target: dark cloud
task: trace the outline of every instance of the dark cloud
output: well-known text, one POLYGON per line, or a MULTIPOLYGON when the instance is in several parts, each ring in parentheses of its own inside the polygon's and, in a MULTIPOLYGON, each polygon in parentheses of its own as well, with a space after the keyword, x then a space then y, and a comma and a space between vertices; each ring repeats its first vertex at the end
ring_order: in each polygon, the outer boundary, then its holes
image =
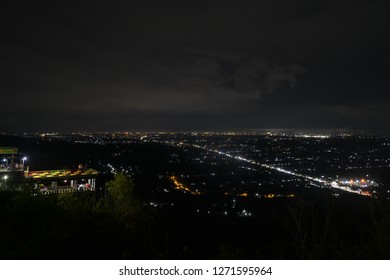
POLYGON ((0 89, 2 93, 2 113, 0 128, 11 130, 141 130, 249 129, 263 127, 304 128, 339 127, 363 129, 375 126, 379 129, 386 130, 384 123, 390 119, 387 110, 390 104, 389 89, 389 22, 387 1, 310 1, 306 0, 232 1, 148 1, 139 1, 63 3, 44 4, 31 2, 27 4, 9 3, 13 7, 6 7, 3 21, 0 74, 2 78, 0 89))
POLYGON ((235 90, 244 94, 252 95, 259 98, 263 95, 274 94, 277 90, 286 86, 292 88, 296 85, 298 76, 306 71, 306 70, 303 66, 295 64, 286 65, 286 66, 275 64, 270 64, 263 60, 252 57, 244 59, 240 62, 227 61, 225 60, 221 62, 218 71, 222 76, 224 80, 223 85, 227 88, 235 90))

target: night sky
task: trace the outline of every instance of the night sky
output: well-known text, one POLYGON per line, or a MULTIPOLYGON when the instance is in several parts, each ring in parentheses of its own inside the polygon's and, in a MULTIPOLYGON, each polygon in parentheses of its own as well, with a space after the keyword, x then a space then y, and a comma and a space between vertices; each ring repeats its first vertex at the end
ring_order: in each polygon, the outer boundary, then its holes
POLYGON ((163 131, 246 130, 266 128, 371 130, 389 133, 390 110, 390 1, 259 0, 157 1, 134 1, 77 2, 53 1, 45 4, 34 1, 23 3, 11 1, 1 8, 1 100, 0 131, 163 131))

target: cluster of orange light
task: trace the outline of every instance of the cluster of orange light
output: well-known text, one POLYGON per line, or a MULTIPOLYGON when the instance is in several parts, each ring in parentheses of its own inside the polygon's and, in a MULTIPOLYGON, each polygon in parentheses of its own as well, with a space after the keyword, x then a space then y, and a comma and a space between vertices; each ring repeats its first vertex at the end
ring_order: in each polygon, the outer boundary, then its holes
POLYGON ((197 191, 193 191, 189 188, 185 186, 177 180, 175 176, 171 176, 170 178, 174 185, 174 189, 180 190, 186 192, 187 192, 193 195, 201 195, 202 193, 197 191))
MULTIPOLYGON (((262 196, 265 198, 274 198, 278 195, 272 194, 266 194, 262 196)), ((249 195, 249 194, 245 192, 246 193, 242 193, 236 195, 238 196, 243 197, 248 197, 249 195)), ((293 194, 288 194, 284 197, 290 198, 294 198, 296 196, 293 194)), ((226 196, 229 193, 225 193, 226 196)))
POLYGON ((243 197, 248 197, 249 195, 249 194, 245 192, 245 193, 238 194, 238 196, 243 197))
MULTIPOLYGON (((263 195, 264 198, 272 198, 276 197, 276 194, 272 193, 268 194, 263 195)), ((250 196, 250 194, 246 192, 244 193, 240 193, 236 195, 242 197, 246 197, 250 196)), ((295 196, 296 195, 291 193, 289 194, 288 194, 284 197, 290 198, 294 198, 295 196)), ((225 192, 225 195, 231 195, 231 193, 225 192)))
MULTIPOLYGON (((353 185, 354 184, 358 182, 357 180, 355 183, 355 181, 351 179, 349 182, 349 184, 353 185)), ((361 179, 360 182, 361 183, 366 183, 366 180, 365 179, 361 179)))
POLYGON ((372 194, 370 192, 366 191, 362 191, 360 194, 362 195, 371 197, 372 194))
MULTIPOLYGON (((174 189, 180 190, 186 192, 187 192, 193 195, 201 195, 204 193, 197 191, 193 191, 189 188, 180 183, 175 176, 171 176, 170 179, 172 181, 174 185, 174 189)), ((277 196, 274 194, 267 194, 262 196, 265 198, 269 198, 268 199, 274 198, 277 196)), ((243 197, 248 197, 250 196, 249 193, 245 192, 243 193, 236 194, 238 195, 236 196, 243 197)), ((296 196, 293 194, 289 194, 284 197, 290 198, 294 198, 296 196)), ((226 192, 223 194, 227 195, 231 195, 231 193, 226 192)))
MULTIPOLYGON (((269 194, 262 196, 265 198, 269 198, 269 199, 277 197, 277 195, 273 194, 269 194)), ((293 194, 288 194, 284 196, 287 198, 293 198, 296 196, 293 194)))

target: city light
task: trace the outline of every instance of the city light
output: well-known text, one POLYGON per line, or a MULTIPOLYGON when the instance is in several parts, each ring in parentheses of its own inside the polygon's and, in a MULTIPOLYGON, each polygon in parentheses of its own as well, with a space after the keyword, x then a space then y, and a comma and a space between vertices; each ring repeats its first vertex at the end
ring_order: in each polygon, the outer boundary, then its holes
POLYGON ((8 175, 4 175, 3 177, 5 184, 4 182, 6 188, 7 184, 5 183, 7 183, 8 175))

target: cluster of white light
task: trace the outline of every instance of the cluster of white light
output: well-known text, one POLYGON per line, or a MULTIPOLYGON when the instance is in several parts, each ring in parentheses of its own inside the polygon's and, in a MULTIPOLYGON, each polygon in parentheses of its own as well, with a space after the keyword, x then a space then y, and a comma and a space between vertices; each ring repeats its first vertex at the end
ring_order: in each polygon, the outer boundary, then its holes
POLYGON ((302 134, 297 134, 299 135, 294 135, 294 137, 310 138, 319 138, 321 139, 330 138, 330 135, 318 135, 302 134))
POLYGON ((110 164, 107 164, 107 166, 111 168, 111 173, 116 174, 117 174, 117 172, 115 168, 110 164))
POLYGON ((198 145, 193 145, 194 147, 206 150, 210 152, 214 152, 227 157, 246 162, 263 167, 268 169, 275 170, 282 173, 291 175, 293 176, 302 178, 319 183, 326 186, 345 191, 353 193, 360 194, 360 192, 358 191, 353 190, 349 188, 341 186, 336 182, 328 182, 328 181, 321 178, 318 178, 302 174, 287 170, 283 168, 277 167, 269 164, 265 164, 241 157, 242 156, 234 156, 228 153, 222 152, 222 151, 207 149, 207 147, 203 147, 198 145))

